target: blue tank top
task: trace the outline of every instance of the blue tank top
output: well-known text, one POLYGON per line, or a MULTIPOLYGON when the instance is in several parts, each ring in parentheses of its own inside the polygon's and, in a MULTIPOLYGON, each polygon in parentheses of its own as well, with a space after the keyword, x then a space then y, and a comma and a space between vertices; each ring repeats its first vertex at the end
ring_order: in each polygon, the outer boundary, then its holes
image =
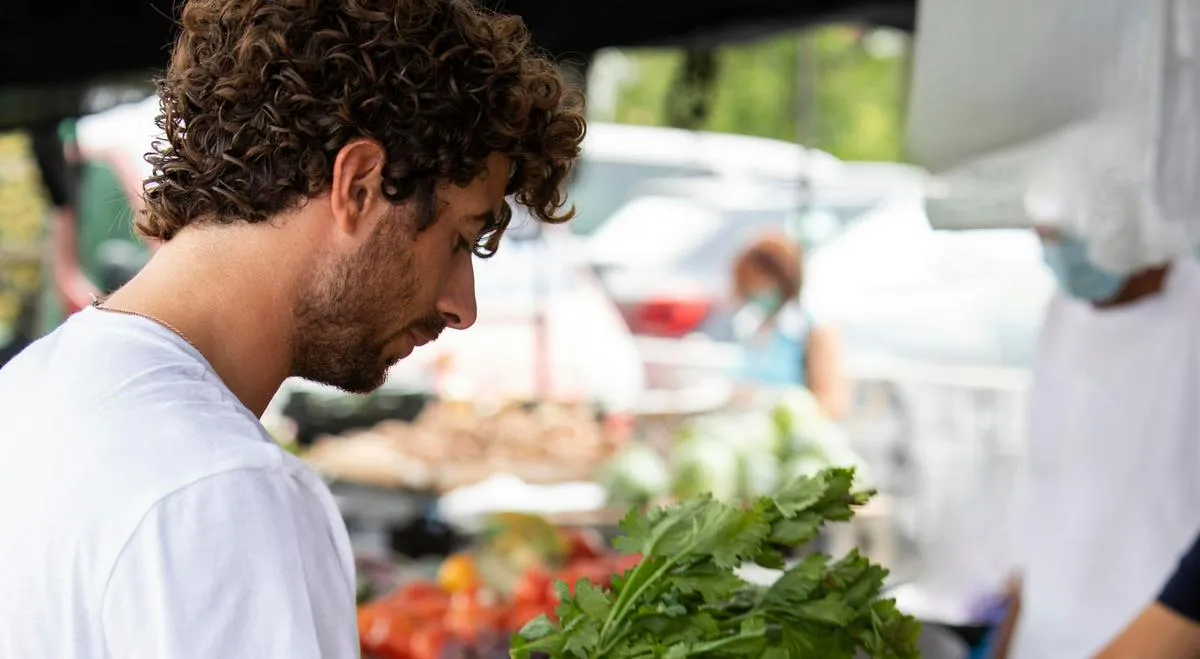
POLYGON ((807 342, 812 323, 808 313, 795 308, 785 308, 780 313, 765 334, 760 334, 742 341, 744 360, 740 375, 740 379, 758 384, 772 386, 806 386, 805 367, 807 342))

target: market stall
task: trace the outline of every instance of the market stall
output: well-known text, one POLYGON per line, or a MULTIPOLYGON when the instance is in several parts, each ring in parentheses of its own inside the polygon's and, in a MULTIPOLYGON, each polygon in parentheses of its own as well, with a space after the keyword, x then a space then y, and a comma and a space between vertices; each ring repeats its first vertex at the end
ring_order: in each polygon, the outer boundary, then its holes
MULTIPOLYGON (((562 580, 571 590, 583 579, 602 589, 614 587, 613 579, 638 563, 638 556, 617 553, 611 540, 631 531, 626 516, 664 504, 691 506, 707 500, 727 511, 743 510, 743 503, 768 499, 802 482, 825 482, 833 466, 856 467, 859 473, 842 487, 868 487, 872 476, 836 425, 826 420, 809 392, 795 389, 770 397, 771 402, 696 413, 681 409, 670 437, 640 432, 629 417, 601 415, 587 405, 546 402, 487 406, 463 401, 430 400, 409 420, 389 419, 366 428, 320 437, 300 454, 328 479, 350 528, 363 582, 360 629, 364 650, 379 658, 497 656, 507 653, 514 634, 540 615, 554 616, 564 596, 552 584, 562 580)), ((864 557, 892 568, 896 562, 886 497, 861 499, 853 524, 820 525, 774 561, 746 562, 737 574, 745 582, 767 590, 786 569, 818 551, 864 557)), ((903 583, 904 570, 894 570, 886 585, 903 583)), ((850 519, 848 508, 836 521, 850 519)))
POLYGON ((621 521, 619 538, 611 546, 592 530, 563 528, 542 517, 509 513, 488 515, 469 545, 435 565, 375 569, 376 582, 366 588, 358 619, 364 653, 377 659, 509 656, 603 656, 696 656, 727 645, 742 647, 741 652, 718 656, 787 656, 816 651, 825 657, 853 657, 859 650, 873 657, 917 657, 918 625, 882 597, 888 572, 854 551, 837 561, 805 549, 829 522, 846 521, 870 496, 855 492, 853 471, 827 470, 783 485, 769 495, 734 504, 703 496, 687 498, 667 508, 633 508, 621 521))

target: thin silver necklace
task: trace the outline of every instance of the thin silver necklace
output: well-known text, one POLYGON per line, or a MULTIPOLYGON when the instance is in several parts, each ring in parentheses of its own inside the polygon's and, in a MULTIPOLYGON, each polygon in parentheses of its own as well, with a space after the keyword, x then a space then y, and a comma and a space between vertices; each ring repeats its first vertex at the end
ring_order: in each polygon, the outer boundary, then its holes
POLYGON ((117 308, 107 306, 102 299, 93 294, 91 306, 98 310, 142 318, 155 323, 169 330, 183 340, 198 352, 201 352, 194 342, 185 334, 173 325, 161 319, 149 314, 117 308))

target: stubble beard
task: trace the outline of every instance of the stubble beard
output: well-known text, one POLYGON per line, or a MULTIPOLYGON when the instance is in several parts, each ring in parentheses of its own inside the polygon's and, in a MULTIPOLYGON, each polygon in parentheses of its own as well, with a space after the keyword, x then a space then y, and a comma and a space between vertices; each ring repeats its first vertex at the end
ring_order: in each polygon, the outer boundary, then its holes
POLYGON ((389 234, 401 229, 380 229, 359 252, 315 273, 295 306, 292 354, 292 375, 337 388, 350 393, 364 394, 375 390, 384 384, 389 369, 395 359, 386 354, 387 342, 394 337, 388 332, 388 321, 417 302, 419 283, 410 243, 392 246, 389 234))

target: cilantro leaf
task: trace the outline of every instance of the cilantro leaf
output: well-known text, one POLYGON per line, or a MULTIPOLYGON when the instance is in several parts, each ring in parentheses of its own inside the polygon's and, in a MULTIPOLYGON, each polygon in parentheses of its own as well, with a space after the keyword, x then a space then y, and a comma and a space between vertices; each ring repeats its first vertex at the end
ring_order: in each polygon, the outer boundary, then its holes
POLYGON ((530 623, 514 638, 510 652, 514 659, 527 659, 539 652, 556 659, 731 659, 764 657, 768 659, 854 659, 860 652, 873 659, 917 659, 916 640, 920 624, 897 610, 893 601, 880 598, 887 572, 855 551, 836 561, 815 553, 789 569, 768 589, 744 582, 733 570, 746 562, 784 568, 783 548, 803 546, 818 536, 825 523, 846 521, 873 493, 853 491, 854 471, 849 469, 828 469, 813 477, 795 478, 773 495, 735 506, 704 494, 668 507, 628 513, 619 525, 623 535, 615 544, 621 552, 642 555, 638 565, 613 579, 609 592, 581 580, 571 596, 564 583, 555 585, 561 601, 556 611, 558 624, 543 617, 530 623))

